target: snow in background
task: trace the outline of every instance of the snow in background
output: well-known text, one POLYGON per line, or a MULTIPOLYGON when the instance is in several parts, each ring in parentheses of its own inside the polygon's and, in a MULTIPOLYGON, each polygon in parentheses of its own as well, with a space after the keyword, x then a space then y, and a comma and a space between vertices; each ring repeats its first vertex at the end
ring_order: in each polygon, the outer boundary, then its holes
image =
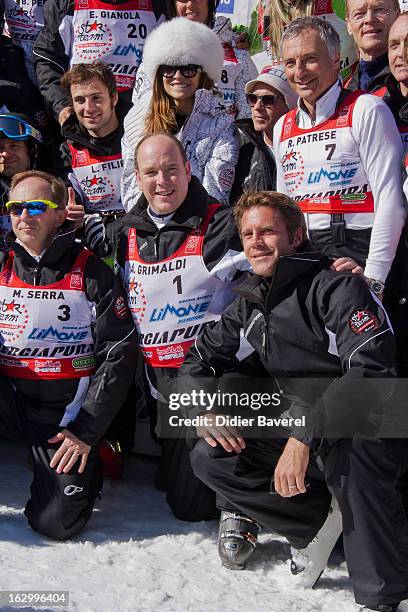
MULTIPOLYGON (((213 612, 257 612, 263 610, 270 612, 310 612, 319 610, 334 612, 354 612, 359 609, 354 602, 345 564, 340 552, 335 551, 325 572, 314 590, 295 589, 291 584, 288 558, 290 549, 284 539, 272 534, 261 534, 261 544, 247 571, 233 572, 221 567, 217 555, 217 522, 188 524, 173 518, 165 502, 164 494, 157 492, 153 485, 155 463, 150 459, 129 458, 124 481, 105 481, 103 496, 85 530, 71 541, 63 543, 52 541, 32 531, 27 525, 23 511, 29 492, 31 473, 27 467, 27 451, 17 444, 1 442, 0 455, 0 590, 64 590, 70 592, 70 611, 121 612, 129 611, 164 612, 176 611, 213 612)), ((40 610, 64 610, 57 606, 40 610)), ((3 612, 17 608, 1 608, 3 612)))

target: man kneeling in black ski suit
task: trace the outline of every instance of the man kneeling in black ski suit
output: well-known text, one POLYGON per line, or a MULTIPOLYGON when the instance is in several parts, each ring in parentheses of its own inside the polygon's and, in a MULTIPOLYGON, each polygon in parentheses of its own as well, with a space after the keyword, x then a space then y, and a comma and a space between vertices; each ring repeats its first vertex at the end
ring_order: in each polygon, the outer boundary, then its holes
POLYGON ((311 409, 305 412, 308 429, 288 430, 288 439, 252 439, 233 426, 217 427, 214 413, 204 411, 208 419, 196 432, 201 439, 192 450, 191 461, 195 474, 217 494, 217 505, 222 511, 219 546, 221 559, 228 568, 241 569, 254 548, 259 524, 283 535, 290 541, 294 561, 298 553, 311 559, 314 547, 324 546, 324 552, 313 557, 321 563, 308 586, 316 582, 325 565, 341 529, 341 523, 325 531, 332 492, 342 512, 345 555, 357 602, 373 609, 393 610, 396 603, 408 597, 408 584, 405 570, 408 566, 408 523, 397 484, 398 476, 408 469, 408 442, 404 439, 380 439, 373 436, 365 410, 380 413, 394 383, 384 379, 395 375, 395 343, 387 316, 380 303, 371 293, 363 277, 331 270, 328 258, 309 249, 303 213, 289 197, 273 192, 243 194, 235 207, 235 216, 246 256, 255 272, 235 290, 239 296, 226 310, 219 321, 207 325, 187 354, 178 380, 184 391, 192 384, 186 376, 193 377, 199 389, 200 377, 219 377, 234 370, 241 329, 271 376, 279 380, 279 389, 290 389, 303 377, 328 379, 322 396, 305 398, 311 409), (317 438, 322 432, 315 416, 320 405, 325 431, 331 436, 317 438), (324 459, 324 471, 319 471, 314 452, 317 448, 324 459), (232 537, 227 525, 238 525, 236 537, 232 537), (268 493, 272 477, 276 494, 268 493), (240 555, 241 543, 244 547, 244 560, 240 555))
POLYGON ((75 229, 66 223, 67 189, 61 180, 40 171, 29 171, 13 176, 7 208, 10 212, 13 232, 9 242, 10 250, 0 256, 0 292, 1 298, 0 331, 0 438, 23 440, 31 450, 33 466, 33 482, 25 513, 32 528, 52 538, 63 540, 76 534, 89 520, 102 480, 97 443, 104 434, 125 399, 140 356, 136 332, 122 285, 110 268, 75 241, 75 229))

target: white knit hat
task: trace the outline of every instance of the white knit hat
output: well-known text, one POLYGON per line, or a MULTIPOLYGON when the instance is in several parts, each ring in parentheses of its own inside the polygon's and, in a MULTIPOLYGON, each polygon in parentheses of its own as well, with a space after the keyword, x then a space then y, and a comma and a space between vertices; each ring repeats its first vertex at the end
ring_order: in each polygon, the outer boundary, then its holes
POLYGON ((215 82, 220 79, 224 60, 224 53, 223 48, 216 34, 206 25, 188 20, 182 17, 178 17, 160 25, 149 35, 144 46, 143 55, 144 70, 152 83, 160 65, 183 66, 181 65, 195 64, 201 66, 210 78, 215 82))

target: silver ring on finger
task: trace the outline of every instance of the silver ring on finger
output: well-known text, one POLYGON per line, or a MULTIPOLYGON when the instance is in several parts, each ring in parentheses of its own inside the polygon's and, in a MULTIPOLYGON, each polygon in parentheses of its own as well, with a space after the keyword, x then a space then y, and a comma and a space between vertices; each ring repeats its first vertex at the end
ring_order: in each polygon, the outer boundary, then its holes
POLYGON ((297 488, 297 485, 288 485, 288 488, 297 488))

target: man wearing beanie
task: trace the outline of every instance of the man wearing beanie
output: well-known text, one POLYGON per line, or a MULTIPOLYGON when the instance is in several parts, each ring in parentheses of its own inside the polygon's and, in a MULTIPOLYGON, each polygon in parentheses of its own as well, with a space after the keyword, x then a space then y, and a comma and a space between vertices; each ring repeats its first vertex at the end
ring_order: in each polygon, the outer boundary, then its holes
POLYGON ((283 67, 279 66, 266 66, 255 79, 248 82, 245 88, 246 98, 251 110, 252 119, 245 118, 235 121, 239 139, 240 147, 239 159, 236 168, 234 183, 231 192, 230 199, 231 205, 246 191, 261 191, 276 190, 276 165, 273 150, 273 128, 280 117, 296 106, 297 97, 287 80, 283 67))

